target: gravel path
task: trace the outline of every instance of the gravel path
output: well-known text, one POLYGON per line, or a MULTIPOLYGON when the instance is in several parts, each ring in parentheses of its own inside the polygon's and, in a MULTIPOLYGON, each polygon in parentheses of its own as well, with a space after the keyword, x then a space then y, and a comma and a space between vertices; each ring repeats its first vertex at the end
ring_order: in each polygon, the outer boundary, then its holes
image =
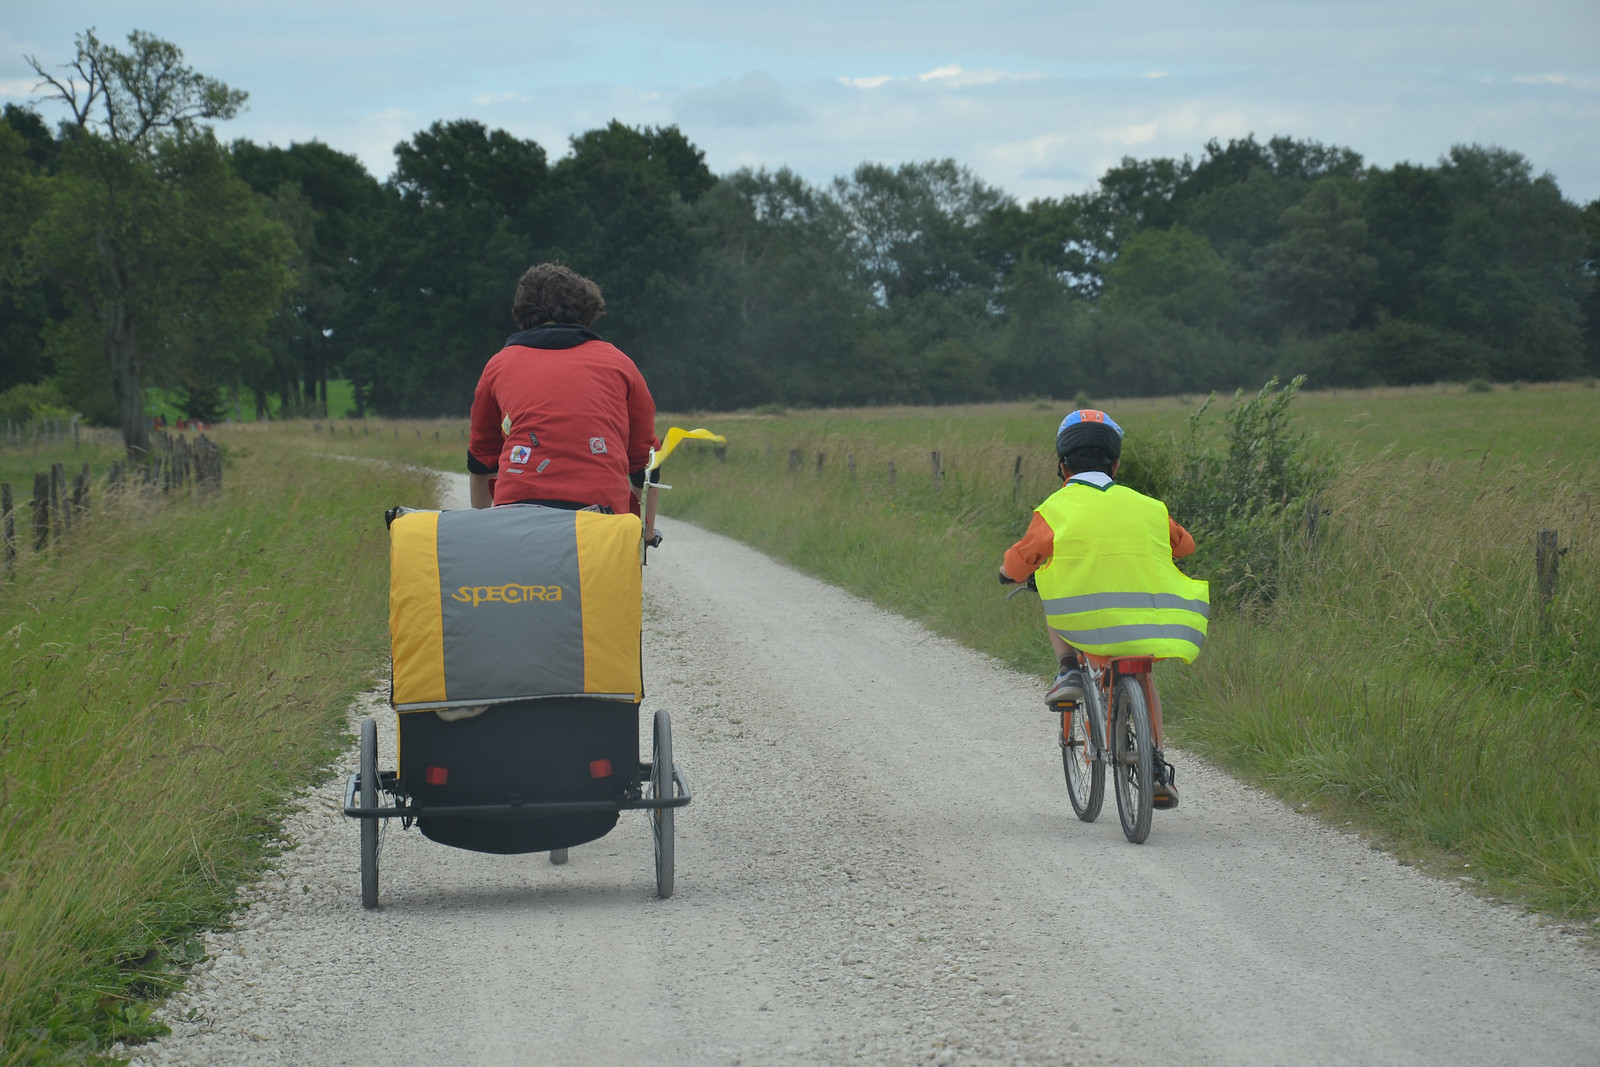
MULTIPOLYGON (((209 959, 164 1011, 173 1036, 131 1052, 150 1063, 738 1063, 1417 1064, 1594 1063, 1600 1055, 1600 958, 1573 936, 1413 870, 1177 752, 1183 807, 1158 814, 1147 845, 1124 842, 1111 797, 1098 824, 1080 824, 1069 808, 1040 684, 734 543, 671 520, 646 573, 646 713, 666 706, 695 803, 678 814, 677 896, 656 901, 647 817, 629 812, 607 838, 572 850, 569 865, 456 851, 389 824, 383 839, 381 910, 359 907, 357 825, 341 816, 339 789, 355 758, 291 820, 298 847, 251 895, 235 929, 209 938, 209 959)), ((351 713, 378 715, 384 766, 392 766, 393 716, 374 694, 351 713)))

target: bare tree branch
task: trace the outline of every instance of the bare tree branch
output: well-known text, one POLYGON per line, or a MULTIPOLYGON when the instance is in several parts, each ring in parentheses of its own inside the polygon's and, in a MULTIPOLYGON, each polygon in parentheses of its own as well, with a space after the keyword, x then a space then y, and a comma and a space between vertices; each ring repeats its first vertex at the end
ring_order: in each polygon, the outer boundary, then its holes
POLYGON ((42 80, 33 88, 37 91, 47 85, 55 91, 55 95, 72 110, 74 124, 80 129, 86 127, 96 99, 105 97, 107 93, 106 77, 100 62, 102 48, 92 28, 76 37, 77 55, 74 62, 62 65, 83 78, 84 99, 80 102, 78 96, 80 86, 77 78, 69 76, 63 81, 48 73, 35 57, 28 56, 24 59, 42 80))
POLYGON ((137 29, 129 35, 130 52, 125 53, 98 40, 92 28, 76 37, 77 56, 66 68, 78 74, 62 79, 52 75, 32 56, 26 60, 42 80, 36 88, 51 87, 55 97, 72 109, 74 123, 81 129, 96 124, 114 144, 145 145, 158 130, 185 130, 197 120, 230 118, 237 114, 248 95, 183 64, 183 52, 175 45, 137 29), (97 100, 104 106, 105 118, 97 123, 92 117, 97 100))

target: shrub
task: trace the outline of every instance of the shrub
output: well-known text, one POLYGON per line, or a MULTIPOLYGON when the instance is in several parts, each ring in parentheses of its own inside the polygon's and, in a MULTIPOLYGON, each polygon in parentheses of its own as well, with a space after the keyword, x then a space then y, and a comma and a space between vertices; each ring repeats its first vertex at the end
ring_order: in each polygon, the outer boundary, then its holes
POLYGON ((54 382, 47 381, 42 383, 14 385, 0 393, 0 418, 5 418, 26 421, 36 418, 67 417, 73 413, 65 404, 54 382))
POLYGON ((1214 394, 1189 417, 1187 450, 1165 495, 1171 513, 1194 534, 1197 545, 1193 567, 1211 580, 1214 602, 1246 607, 1270 602, 1280 593, 1288 567, 1300 558, 1305 540, 1303 523, 1336 471, 1330 455, 1315 447, 1306 433, 1290 431, 1288 409, 1305 378, 1297 377, 1281 389, 1274 377, 1247 401, 1240 390, 1225 417, 1220 450, 1206 442, 1205 419, 1215 398, 1214 394))

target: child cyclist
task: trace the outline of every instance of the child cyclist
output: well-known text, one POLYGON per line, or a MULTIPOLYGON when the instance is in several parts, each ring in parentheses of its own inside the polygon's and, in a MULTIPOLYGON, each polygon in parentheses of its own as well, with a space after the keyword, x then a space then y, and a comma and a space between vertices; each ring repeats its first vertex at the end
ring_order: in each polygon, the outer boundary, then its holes
MULTIPOLYGON (((1165 504, 1114 482, 1119 466, 1123 431, 1108 415, 1096 409, 1070 413, 1058 427, 1055 447, 1064 486, 1036 508, 1028 532, 1006 552, 998 578, 1003 585, 1034 579, 1044 607, 1048 634, 1059 661, 1059 672, 1045 699, 1050 705, 1084 697, 1069 674, 1080 666, 1080 651, 1100 662, 1113 657, 1177 658, 1192 663, 1204 641, 1209 611, 1207 583, 1185 576, 1172 562, 1194 551, 1193 537, 1169 517, 1165 504)), ((1161 708, 1150 674, 1139 675, 1146 694, 1156 749, 1154 799, 1156 808, 1175 808, 1178 799, 1170 766, 1164 761, 1161 708)))

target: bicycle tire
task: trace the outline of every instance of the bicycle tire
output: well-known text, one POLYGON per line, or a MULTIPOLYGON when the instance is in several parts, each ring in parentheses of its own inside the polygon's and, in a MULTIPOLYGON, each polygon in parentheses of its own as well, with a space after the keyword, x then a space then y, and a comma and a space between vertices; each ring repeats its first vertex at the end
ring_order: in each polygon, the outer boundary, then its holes
MULTIPOLYGON (((665 899, 672 897, 675 886, 675 808, 653 808, 650 813, 653 840, 658 898, 665 899)), ((673 780, 673 756, 670 717, 666 709, 657 709, 654 719, 651 788, 652 799, 671 799, 676 795, 673 780)))
POLYGON ((1153 812, 1153 744, 1148 707, 1143 690, 1136 678, 1123 676, 1117 680, 1113 693, 1112 724, 1113 765, 1118 812, 1124 834, 1131 843, 1140 844, 1146 840, 1150 830, 1153 812))
MULTIPOLYGON (((1069 800, 1077 817, 1084 822, 1094 822, 1102 810, 1105 784, 1105 763, 1096 757, 1089 731, 1090 707, 1087 697, 1062 713, 1062 759, 1069 800)), ((1079 684, 1087 694, 1091 681, 1080 672, 1079 684)))
MULTIPOLYGON (((375 816, 365 816, 360 818, 361 895, 363 908, 372 909, 378 907, 379 876, 378 855, 379 819, 375 816)), ((369 809, 377 807, 379 773, 377 767, 378 756, 375 720, 369 716, 362 720, 360 732, 360 803, 363 808, 369 809)))

